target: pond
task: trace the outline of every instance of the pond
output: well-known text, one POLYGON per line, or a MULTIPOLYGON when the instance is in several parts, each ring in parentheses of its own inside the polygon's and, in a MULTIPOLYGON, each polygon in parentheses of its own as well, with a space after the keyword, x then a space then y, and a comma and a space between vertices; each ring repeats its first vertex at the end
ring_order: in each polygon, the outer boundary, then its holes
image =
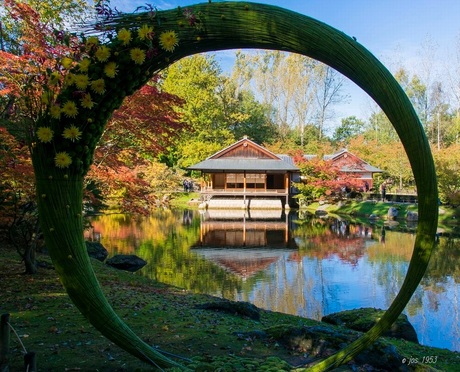
MULTIPOLYGON (((335 312, 364 307, 387 308, 395 297, 405 277, 413 248, 415 233, 398 231, 382 224, 371 224, 330 217, 320 218, 295 212, 265 211, 221 210, 202 212, 195 210, 176 211, 162 210, 147 217, 123 215, 106 215, 93 218, 91 229, 86 232, 86 239, 99 241, 108 249, 110 256, 117 254, 136 254, 149 263, 137 273, 152 279, 200 293, 204 293, 232 300, 247 301, 261 308, 320 320, 322 316, 335 312)), ((441 236, 427 272, 404 312, 416 330, 421 344, 460 351, 460 239, 441 236)))

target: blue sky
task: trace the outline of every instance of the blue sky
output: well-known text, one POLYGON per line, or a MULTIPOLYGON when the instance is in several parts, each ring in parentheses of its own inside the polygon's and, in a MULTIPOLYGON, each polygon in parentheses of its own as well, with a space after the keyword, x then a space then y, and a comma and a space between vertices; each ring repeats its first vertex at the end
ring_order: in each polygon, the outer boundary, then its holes
MULTIPOLYGON (((391 70, 395 66, 401 64, 413 73, 417 73, 422 57, 422 47, 429 40, 431 44, 436 46, 434 57, 437 62, 438 69, 442 71, 448 68, 447 63, 455 58, 455 54, 460 48, 460 0, 265 0, 261 1, 255 0, 253 2, 280 6, 310 16, 326 23, 351 36, 356 37, 359 42, 368 49, 391 70)), ((158 0, 150 2, 143 0, 112 0, 110 4, 125 12, 133 11, 137 6, 148 3, 156 6, 160 10, 164 10, 198 3, 204 1, 176 0, 158 0)), ((347 106, 342 108, 341 116, 352 114, 363 118, 369 114, 370 101, 364 93, 351 82, 346 86, 351 95, 351 101, 347 106)), ((224 65, 231 63, 231 54, 227 52, 220 52, 216 58, 224 65)))

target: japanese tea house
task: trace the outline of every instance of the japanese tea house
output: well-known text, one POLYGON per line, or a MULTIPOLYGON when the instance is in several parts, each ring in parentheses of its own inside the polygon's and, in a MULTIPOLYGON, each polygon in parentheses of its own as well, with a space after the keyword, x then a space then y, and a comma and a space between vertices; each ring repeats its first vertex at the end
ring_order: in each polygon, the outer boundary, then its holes
POLYGON ((291 157, 287 155, 277 155, 245 137, 243 139, 214 154, 205 160, 190 167, 187 169, 201 171, 202 175, 201 188, 201 194, 205 200, 207 208, 284 208, 294 204, 292 198, 296 193, 295 188, 291 185, 292 181, 299 182, 300 178, 299 168, 295 166, 291 157))
MULTIPOLYGON (((277 155, 245 137, 244 138, 216 153, 205 160, 189 167, 190 170, 202 171, 201 194, 204 200, 203 207, 208 208, 240 208, 267 209, 288 208, 297 206, 294 197, 298 192, 296 188, 292 186, 292 182, 301 182, 300 171, 289 155, 277 155)), ((348 174, 362 183, 364 189, 370 190, 373 186, 373 174, 382 172, 381 170, 373 166, 346 150, 342 150, 332 155, 326 155, 323 159, 331 161, 334 165, 339 166, 342 173, 348 174)), ((305 155, 305 159, 312 159, 317 155, 305 155)))

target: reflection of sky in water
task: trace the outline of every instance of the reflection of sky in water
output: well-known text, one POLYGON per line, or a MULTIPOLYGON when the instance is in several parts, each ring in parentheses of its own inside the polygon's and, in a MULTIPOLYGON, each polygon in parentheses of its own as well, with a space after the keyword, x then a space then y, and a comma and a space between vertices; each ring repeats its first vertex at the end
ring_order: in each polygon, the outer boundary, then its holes
POLYGON ((422 296, 422 300, 424 305, 420 312, 415 315, 410 317, 410 321, 414 324, 419 336, 419 343, 429 345, 435 345, 439 347, 460 350, 460 316, 459 312, 460 298, 460 287, 458 283, 455 283, 453 277, 447 277, 447 283, 443 285, 445 291, 438 293, 434 293, 430 291, 425 291, 419 287, 417 294, 422 296), (452 335, 457 335, 456 339, 452 340, 452 346, 451 343, 452 335))
MULTIPOLYGON (((241 291, 235 299, 253 302, 257 306, 271 310, 283 312, 320 320, 322 316, 332 313, 362 307, 388 308, 402 285, 408 266, 408 260, 392 259, 386 262, 373 260, 366 254, 356 260, 344 260, 336 255, 321 259, 315 257, 303 256, 300 262, 287 259, 278 261, 265 270, 270 274, 261 279, 248 291, 241 291)), ((441 284, 430 284, 439 290, 425 289, 420 285, 406 309, 416 309, 405 313, 416 330, 421 344, 460 351, 459 286, 451 277, 441 284)), ((387 232, 387 238, 391 238, 402 233, 387 232)), ((378 249, 384 256, 385 246, 378 249)), ((366 248, 372 246, 372 241, 367 241, 366 248)))
MULTIPOLYGON (((390 276, 390 282, 381 283, 379 274, 381 267, 364 256, 354 266, 335 257, 320 260, 304 256, 301 263, 297 262, 280 260, 269 268, 270 275, 257 283, 249 293, 240 292, 236 299, 253 302, 257 306, 271 310, 283 312, 320 320, 322 316, 332 313, 362 307, 388 308, 401 286, 408 266, 408 262, 400 262, 390 265, 383 265, 390 276), (281 271, 286 275, 278 275, 281 271), (401 280, 393 281, 396 277, 401 280)), ((416 301, 421 297, 421 304, 414 315, 405 313, 416 330, 421 344, 460 351, 459 286, 452 278, 442 285, 443 293, 434 293, 419 286, 412 301, 416 301)))

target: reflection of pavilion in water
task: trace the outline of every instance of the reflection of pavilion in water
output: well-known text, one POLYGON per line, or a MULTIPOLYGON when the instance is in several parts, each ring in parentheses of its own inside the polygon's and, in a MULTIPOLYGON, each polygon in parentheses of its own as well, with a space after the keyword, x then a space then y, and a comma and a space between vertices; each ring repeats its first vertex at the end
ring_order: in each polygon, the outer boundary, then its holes
POLYGON ((248 278, 265 269, 282 258, 286 258, 296 251, 298 247, 291 235, 290 230, 292 223, 290 216, 282 210, 208 210, 201 215, 200 232, 200 240, 192 248, 194 252, 228 271, 233 273, 243 278, 248 278))

